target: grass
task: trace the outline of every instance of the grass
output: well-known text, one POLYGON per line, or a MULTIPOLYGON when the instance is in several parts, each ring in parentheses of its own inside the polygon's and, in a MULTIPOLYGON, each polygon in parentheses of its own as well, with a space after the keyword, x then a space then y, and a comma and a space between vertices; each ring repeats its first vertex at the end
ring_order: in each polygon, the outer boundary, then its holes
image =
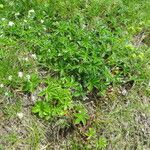
POLYGON ((105 136, 110 136, 110 142, 111 144, 109 146, 115 149, 120 149, 118 148, 126 149, 124 148, 130 149, 134 149, 132 148, 139 149, 148 149, 149 145, 149 142, 146 140, 149 138, 146 129, 149 125, 148 120, 145 118, 149 118, 149 112, 148 114, 149 105, 147 104, 143 104, 142 99, 137 96, 137 94, 133 93, 126 98, 128 99, 125 99, 125 104, 121 102, 122 103, 118 102, 117 106, 114 107, 109 114, 106 115, 106 118, 111 120, 110 123, 107 123, 105 132, 104 133, 105 136), (113 137, 112 135, 111 137, 111 133, 114 133, 113 137), (143 133, 140 131, 143 130, 143 133))
POLYGON ((1 120, 0 137, 0 149, 31 149, 35 150, 50 149, 114 149, 147 149, 150 147, 149 138, 150 125, 149 120, 149 84, 150 74, 149 59, 150 55, 149 40, 150 33, 149 2, 148 0, 135 0, 131 1, 125 0, 60 0, 14 0, 0 0, 0 95, 0 116, 1 120))

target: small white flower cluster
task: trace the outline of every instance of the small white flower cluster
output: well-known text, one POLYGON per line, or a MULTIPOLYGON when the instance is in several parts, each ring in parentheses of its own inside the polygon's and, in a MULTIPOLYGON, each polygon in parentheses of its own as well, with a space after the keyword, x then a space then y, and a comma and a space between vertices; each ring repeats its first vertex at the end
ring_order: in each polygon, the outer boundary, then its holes
POLYGON ((15 12, 15 17, 17 17, 21 14, 18 12, 16 14, 15 12))
POLYGON ((26 19, 22 20, 26 23, 27 23, 27 20, 26 19))
POLYGON ((5 21, 7 19, 5 18, 1 18, 2 21, 5 21))
POLYGON ((5 92, 5 96, 9 96, 9 93, 7 92, 5 92))
POLYGON ((10 80, 11 82, 12 78, 12 76, 11 74, 8 78, 8 80, 10 80))
POLYGON ((33 18, 35 14, 35 11, 32 9, 28 11, 28 16, 29 18, 33 18))
MULTIPOLYGON (((18 76, 19 78, 23 78, 24 75, 23 72, 19 71, 21 72, 18 72, 18 76)), ((24 77, 28 80, 30 80, 31 76, 28 74, 24 77)), ((8 75, 8 80, 11 81, 12 81, 13 78, 11 74, 9 77, 8 75)), ((1 85, 0 83, 0 87, 3 87, 2 83, 1 85)))
POLYGON ((26 79, 29 80, 30 80, 31 76, 30 75, 26 75, 26 79))
POLYGON ((12 27, 13 25, 14 27, 14 22, 10 21, 9 20, 8 26, 12 27))
POLYGON ((4 86, 5 85, 1 83, 0 86, 0 88, 3 88, 4 86))
POLYGON ((47 30, 46 27, 43 27, 43 30, 46 31, 47 30))
POLYGON ((17 115, 18 118, 21 119, 25 116, 24 115, 22 112, 18 112, 17 115))
POLYGON ((36 12, 32 9, 28 11, 29 14, 34 13, 36 12))
POLYGON ((82 24, 82 28, 85 29, 86 27, 86 25, 84 24, 82 24))
POLYGON ((2 4, 0 4, 0 8, 4 8, 4 5, 2 4))
POLYGON ((23 72, 18 72, 18 77, 21 78, 23 77, 23 72))
POLYGON ((31 54, 31 56, 33 59, 37 59, 37 58, 36 54, 31 54))
POLYGON ((28 60, 28 57, 25 57, 21 59, 25 61, 28 62, 29 58, 28 60))
POLYGON ((36 54, 32 54, 28 57, 29 56, 19 58, 20 61, 23 61, 21 60, 28 62, 30 58, 35 59, 36 61, 37 57, 36 54))
MULTIPOLYGON (((11 27, 15 25, 16 24, 12 21, 9 21, 8 24, 9 27, 11 27)), ((8 19, 4 18, 1 18, 1 21, 6 21, 8 19)))
POLYGON ((44 20, 41 19, 40 22, 43 23, 44 23, 44 20))

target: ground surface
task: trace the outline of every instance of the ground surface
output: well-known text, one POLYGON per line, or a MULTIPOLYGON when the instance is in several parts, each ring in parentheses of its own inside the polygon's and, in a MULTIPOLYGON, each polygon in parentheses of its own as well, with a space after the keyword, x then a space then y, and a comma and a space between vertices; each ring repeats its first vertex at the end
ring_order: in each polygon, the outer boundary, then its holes
MULTIPOLYGON (((102 108, 103 112, 97 110, 98 115, 97 120, 97 126, 99 134, 105 137, 110 141, 106 149, 111 150, 128 149, 149 150, 150 144, 149 140, 150 138, 150 99, 135 92, 130 91, 126 96, 122 96, 110 95, 110 98, 105 98, 106 105, 102 102, 100 107, 96 108, 97 109, 102 108), (112 102, 112 97, 114 98, 112 102)), ((5 103, 1 101, 1 110, 5 110, 4 112, 9 114, 5 115, 1 111, 1 127, 0 131, 1 137, 1 149, 8 149, 12 150, 23 149, 40 149, 38 150, 55 149, 70 149, 70 139, 73 139, 68 135, 64 137, 65 133, 62 134, 60 133, 59 122, 58 120, 50 123, 41 121, 31 113, 31 106, 26 104, 32 104, 32 100, 28 97, 22 97, 22 100, 19 102, 14 101, 16 100, 5 99, 5 103), (20 103, 17 106, 16 103, 20 103), (18 115, 21 114, 21 116, 18 115)), ((95 107, 94 105, 90 104, 89 109, 94 111, 95 107)))

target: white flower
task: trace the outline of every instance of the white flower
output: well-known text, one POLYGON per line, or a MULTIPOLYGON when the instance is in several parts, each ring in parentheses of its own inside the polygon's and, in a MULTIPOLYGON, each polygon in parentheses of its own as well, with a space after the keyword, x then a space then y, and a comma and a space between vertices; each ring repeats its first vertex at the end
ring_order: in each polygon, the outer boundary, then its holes
POLYGON ((28 61, 28 57, 26 57, 21 59, 25 60, 23 61, 28 61))
POLYGON ((7 19, 5 18, 0 19, 3 21, 7 19))
POLYGON ((32 9, 28 11, 29 14, 34 13, 36 12, 32 9))
POLYGON ((86 27, 85 23, 84 25, 83 23, 82 28, 85 29, 86 27))
POLYGON ((84 96, 83 99, 83 101, 85 101, 89 99, 87 96, 84 96))
POLYGON ((25 61, 28 61, 28 58, 26 56, 25 61))
POLYGON ((5 92, 5 96, 8 96, 10 94, 7 92, 5 92))
POLYGON ((8 78, 8 80, 12 81, 10 80, 12 80, 12 76, 10 75, 8 78))
POLYGON ((30 80, 31 76, 30 75, 26 75, 27 80, 30 80))
POLYGON ((27 23, 27 20, 24 20, 25 23, 27 23))
POLYGON ((23 118, 24 114, 22 112, 18 112, 20 113, 17 113, 18 118, 21 119, 23 118))
POLYGON ((18 12, 16 13, 15 14, 16 17, 20 15, 20 13, 18 12))
POLYGON ((11 20, 8 24, 8 25, 12 27, 14 24, 11 20))
POLYGON ((39 31, 38 35, 40 36, 41 34, 39 31))
POLYGON ((44 20, 41 19, 40 22, 43 23, 44 23, 44 20))
POLYGON ((28 17, 33 19, 35 15, 35 11, 32 9, 33 10, 29 10, 28 13, 28 17))
POLYGON ((2 84, 0 84, 0 88, 3 88, 5 86, 2 84))
POLYGON ((31 56, 33 59, 37 59, 37 58, 36 54, 32 54, 31 56))
POLYGON ((0 8, 3 8, 5 6, 2 4, 0 4, 0 8))
POLYGON ((43 27, 44 31, 48 30, 46 28, 46 27, 43 27))
POLYGON ((23 72, 18 72, 18 77, 22 78, 23 76, 23 72))

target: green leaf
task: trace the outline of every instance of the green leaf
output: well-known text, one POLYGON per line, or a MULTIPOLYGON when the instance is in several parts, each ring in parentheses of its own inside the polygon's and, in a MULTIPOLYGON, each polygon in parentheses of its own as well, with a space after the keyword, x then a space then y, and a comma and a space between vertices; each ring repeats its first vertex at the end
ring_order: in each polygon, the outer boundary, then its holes
POLYGON ((98 139, 96 143, 96 147, 99 149, 101 149, 106 148, 107 144, 107 142, 106 138, 102 137, 98 139))

